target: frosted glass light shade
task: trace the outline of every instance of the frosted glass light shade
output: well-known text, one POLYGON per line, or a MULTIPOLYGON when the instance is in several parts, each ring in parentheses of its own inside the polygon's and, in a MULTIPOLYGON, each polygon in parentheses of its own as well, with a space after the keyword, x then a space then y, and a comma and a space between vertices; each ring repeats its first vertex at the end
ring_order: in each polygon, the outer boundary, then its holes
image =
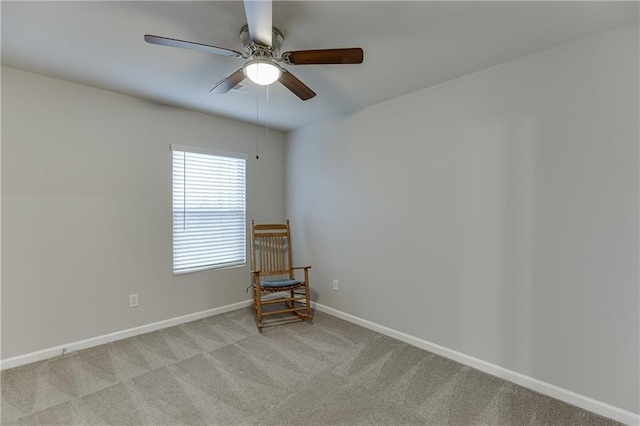
POLYGON ((244 74, 251 80, 257 84, 262 85, 270 85, 279 79, 282 73, 280 66, 272 62, 255 60, 253 61, 249 61, 244 65, 243 70, 244 74))

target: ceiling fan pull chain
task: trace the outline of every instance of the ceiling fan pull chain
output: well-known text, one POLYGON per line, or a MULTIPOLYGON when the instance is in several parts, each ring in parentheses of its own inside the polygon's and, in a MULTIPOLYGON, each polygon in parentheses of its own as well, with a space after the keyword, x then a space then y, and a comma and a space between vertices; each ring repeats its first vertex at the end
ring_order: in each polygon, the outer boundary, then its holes
POLYGON ((269 86, 267 86, 266 89, 266 135, 268 139, 269 133, 269 86))
POLYGON ((259 159, 259 146, 258 144, 259 138, 259 94, 257 90, 256 92, 256 159, 259 159))

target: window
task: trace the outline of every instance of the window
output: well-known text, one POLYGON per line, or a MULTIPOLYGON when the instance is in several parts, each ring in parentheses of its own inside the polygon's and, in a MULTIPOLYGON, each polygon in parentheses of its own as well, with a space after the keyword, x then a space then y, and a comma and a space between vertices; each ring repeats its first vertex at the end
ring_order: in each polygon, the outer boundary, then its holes
POLYGON ((173 270, 174 274, 241 265, 246 262, 246 158, 229 154, 217 154, 196 148, 189 148, 172 145, 173 161, 173 270))

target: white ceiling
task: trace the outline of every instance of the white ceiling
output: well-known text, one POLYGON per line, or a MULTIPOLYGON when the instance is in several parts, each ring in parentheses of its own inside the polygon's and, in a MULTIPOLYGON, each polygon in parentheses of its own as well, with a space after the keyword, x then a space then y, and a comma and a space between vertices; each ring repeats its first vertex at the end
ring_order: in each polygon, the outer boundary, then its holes
POLYGON ((319 95, 304 103, 278 83, 270 86, 268 112, 266 108, 266 88, 256 86, 247 94, 232 91, 223 95, 210 94, 209 90, 220 79, 241 68, 243 61, 205 53, 148 44, 142 39, 146 33, 219 46, 242 51, 238 30, 246 23, 242 1, 220 2, 149 2, 145 1, 111 2, 75 1, 15 2, 1 1, 2 65, 160 102, 254 123, 259 102, 260 122, 282 130, 290 130, 358 109, 548 48, 638 20, 638 2, 591 2, 581 1, 521 2, 319 1, 273 2, 273 24, 286 35, 282 51, 292 50, 349 47, 362 47, 366 55, 362 65, 333 65, 285 66, 319 95))

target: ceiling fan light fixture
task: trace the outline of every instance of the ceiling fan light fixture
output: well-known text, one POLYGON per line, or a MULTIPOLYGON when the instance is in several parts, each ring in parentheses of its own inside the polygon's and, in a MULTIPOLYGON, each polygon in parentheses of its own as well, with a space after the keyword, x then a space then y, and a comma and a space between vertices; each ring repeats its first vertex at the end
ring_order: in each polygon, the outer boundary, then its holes
POLYGON ((251 60, 246 62, 243 68, 243 72, 250 80, 259 85, 269 85, 277 81, 282 74, 282 70, 280 66, 272 61, 268 60, 262 60, 258 59, 256 60, 251 60))

